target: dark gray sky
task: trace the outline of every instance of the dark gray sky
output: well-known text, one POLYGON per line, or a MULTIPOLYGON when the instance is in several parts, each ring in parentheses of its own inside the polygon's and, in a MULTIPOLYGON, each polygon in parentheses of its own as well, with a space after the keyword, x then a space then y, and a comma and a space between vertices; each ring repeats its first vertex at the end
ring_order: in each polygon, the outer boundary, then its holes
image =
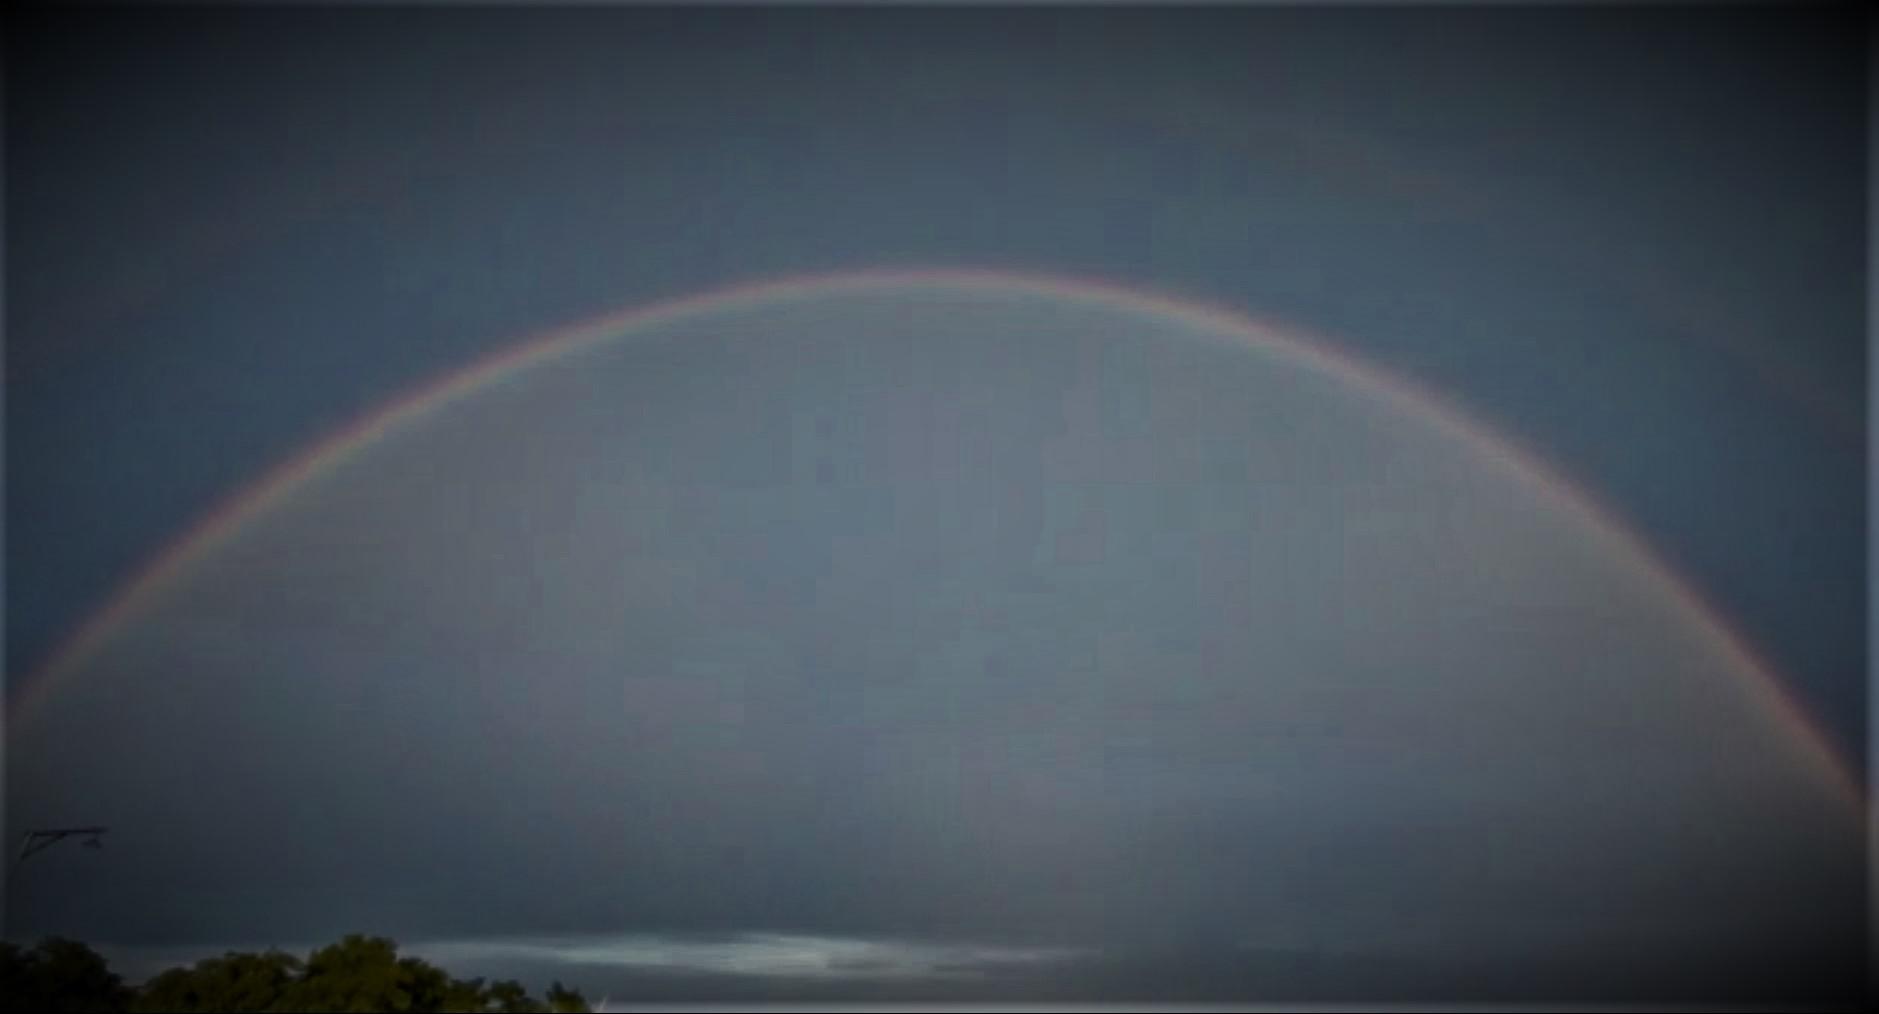
MULTIPOLYGON (((8 933, 67 932, 130 949, 247 946, 370 929, 494 968, 572 963, 595 992, 660 995, 1318 995, 1340 980, 1373 994, 1688 990, 1725 963, 1745 991, 1793 975, 1842 984, 1858 954, 1859 838, 1695 629, 1558 507, 1422 423, 1278 357, 1210 348, 1189 326, 1066 300, 915 288, 712 315, 530 375, 430 419, 295 496, 157 602, 7 741, 8 828, 95 818, 116 827, 109 851, 50 853, 8 886, 8 933)), ((21 18, 8 31, 6 541, 9 700, 53 647, 151 555, 270 466, 409 387, 540 331, 617 308, 783 274, 922 265, 1024 270, 1181 293, 1326 335, 1342 351, 1423 381, 1585 484, 1720 607, 1844 750, 1864 741, 1863 73, 1856 25, 1823 14, 1335 11, 74 12, 21 18)))

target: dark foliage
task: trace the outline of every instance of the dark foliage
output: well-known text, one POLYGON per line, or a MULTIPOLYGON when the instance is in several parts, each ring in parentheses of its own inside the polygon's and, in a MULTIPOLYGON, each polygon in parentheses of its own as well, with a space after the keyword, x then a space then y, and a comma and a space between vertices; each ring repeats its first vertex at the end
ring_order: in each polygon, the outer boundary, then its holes
POLYGON ((283 952, 229 953, 161 973, 135 989, 125 986, 102 957, 83 943, 50 937, 28 951, 10 943, 0 943, 0 1010, 71 1012, 443 1012, 583 1012, 591 1010, 581 993, 553 983, 544 1002, 528 995, 521 984, 510 979, 487 984, 481 979, 457 980, 421 959, 398 956, 394 940, 352 934, 301 959, 283 952))

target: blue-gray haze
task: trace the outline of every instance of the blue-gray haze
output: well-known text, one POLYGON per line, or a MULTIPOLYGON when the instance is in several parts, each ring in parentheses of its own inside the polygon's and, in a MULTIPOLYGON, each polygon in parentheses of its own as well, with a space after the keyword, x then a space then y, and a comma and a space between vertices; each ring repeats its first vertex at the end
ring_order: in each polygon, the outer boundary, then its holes
MULTIPOLYGON (((107 851, 51 850, 8 881, 8 934, 64 931, 131 950, 309 942, 349 929, 380 931, 489 968, 576 967, 590 991, 666 995, 1212 995, 1670 993, 1845 985, 1859 959, 1860 854, 1792 747, 1682 617, 1556 508, 1422 424, 1273 357, 1210 348, 1171 323, 1061 301, 909 292, 750 310, 616 346, 493 390, 354 460, 214 557, 8 739, 8 829, 94 818, 115 828, 107 851)), ((1607 500, 1759 647, 1842 750, 1863 742, 1862 61, 1856 24, 1820 12, 1012 11, 196 11, 33 13, 9 28, 7 58, 7 659, 9 700, 49 650, 155 551, 271 465, 410 386, 536 332, 618 307, 781 274, 923 264, 1047 272, 1189 295, 1300 326, 1449 395, 1607 500)))

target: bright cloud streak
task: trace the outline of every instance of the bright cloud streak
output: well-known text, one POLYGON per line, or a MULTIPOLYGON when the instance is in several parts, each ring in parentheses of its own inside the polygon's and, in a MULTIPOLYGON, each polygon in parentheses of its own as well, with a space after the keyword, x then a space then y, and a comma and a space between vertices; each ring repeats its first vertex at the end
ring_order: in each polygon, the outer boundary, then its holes
POLYGON ((888 940, 773 933, 748 933, 725 939, 693 939, 641 934, 604 937, 545 938, 451 941, 414 945, 411 950, 448 966, 453 962, 534 961, 697 974, 824 979, 891 979, 975 976, 997 968, 1064 961, 1084 954, 1072 948, 1012 947, 970 943, 888 940))

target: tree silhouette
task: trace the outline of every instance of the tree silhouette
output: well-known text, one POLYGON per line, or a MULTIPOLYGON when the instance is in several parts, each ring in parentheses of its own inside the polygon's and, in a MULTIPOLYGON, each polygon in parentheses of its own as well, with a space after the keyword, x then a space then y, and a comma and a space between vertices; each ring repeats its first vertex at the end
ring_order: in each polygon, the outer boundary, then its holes
POLYGON ((0 942, 0 1011, 96 1012, 124 1011, 133 992, 124 986, 119 976, 111 973, 105 960, 85 944, 60 937, 51 937, 41 941, 32 951, 25 951, 12 943, 0 942))
POLYGON ((257 955, 230 952, 219 958, 204 959, 191 968, 167 970, 144 984, 131 1008, 135 1011, 158 1011, 241 1012, 282 1010, 284 998, 304 969, 301 960, 276 950, 257 955))
POLYGON ((275 949, 261 954, 233 952, 160 973, 135 990, 126 987, 101 956, 82 943, 50 937, 29 952, 9 943, 0 943, 0 1010, 71 1012, 378 1012, 585 1012, 591 1010, 583 995, 556 982, 549 988, 547 1004, 530 996, 518 981, 458 980, 419 958, 398 956, 396 943, 388 938, 354 934, 312 952, 305 961, 275 949))
POLYGON ((555 1014, 584 1014, 592 1009, 579 991, 567 989, 557 980, 551 984, 546 994, 546 998, 549 1010, 555 1014))
POLYGON ((523 986, 515 980, 501 980, 491 985, 487 992, 493 1005, 486 1009, 513 1014, 545 1014, 547 1007, 528 997, 523 986))

